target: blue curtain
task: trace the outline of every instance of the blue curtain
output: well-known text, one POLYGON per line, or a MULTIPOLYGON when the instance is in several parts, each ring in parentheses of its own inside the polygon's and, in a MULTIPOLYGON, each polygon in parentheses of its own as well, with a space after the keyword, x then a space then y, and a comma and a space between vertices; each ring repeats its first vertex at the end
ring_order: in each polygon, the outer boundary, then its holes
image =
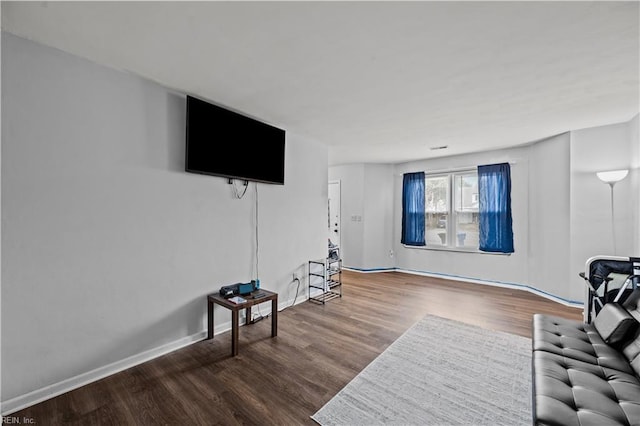
POLYGON ((402 244, 416 246, 425 246, 425 172, 416 172, 414 173, 407 173, 403 175, 403 195, 402 228, 402 235, 401 240, 402 244))
POLYGON ((508 163, 478 166, 479 215, 479 250, 487 252, 514 253, 512 224, 510 167, 508 163))

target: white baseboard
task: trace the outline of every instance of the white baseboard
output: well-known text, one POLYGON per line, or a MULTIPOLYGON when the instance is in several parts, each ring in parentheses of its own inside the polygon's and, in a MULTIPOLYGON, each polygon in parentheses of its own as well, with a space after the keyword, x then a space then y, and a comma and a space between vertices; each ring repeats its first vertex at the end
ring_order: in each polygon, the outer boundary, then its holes
POLYGON ((584 303, 579 301, 573 301, 562 298, 538 289, 524 284, 508 283, 497 281, 484 280, 459 276, 439 273, 435 273, 401 269, 403 268, 387 268, 378 270, 374 269, 362 270, 353 268, 343 267, 343 269, 362 273, 391 272, 401 272, 416 275, 433 277, 477 284, 521 290, 529 292, 570 307, 580 308, 584 308, 584 303))
POLYGON ((107 365, 95 369, 28 393, 2 402, 2 417, 7 415, 44 401, 122 371, 189 345, 206 338, 206 330, 183 338, 178 340, 107 365))
MULTIPOLYGON (((158 347, 129 357, 61 381, 13 398, 0 403, 2 416, 6 416, 28 407, 52 398, 138 365, 205 339, 208 331, 205 330, 158 347)), ((231 330, 231 320, 214 327, 214 336, 231 330)), ((290 306, 294 300, 279 303, 278 311, 280 311, 290 306)), ((271 304, 263 310, 263 315, 271 314, 271 304)), ((295 305, 304 302, 307 298, 299 298, 295 305)), ((242 318, 239 324, 244 325, 244 321, 242 318)))

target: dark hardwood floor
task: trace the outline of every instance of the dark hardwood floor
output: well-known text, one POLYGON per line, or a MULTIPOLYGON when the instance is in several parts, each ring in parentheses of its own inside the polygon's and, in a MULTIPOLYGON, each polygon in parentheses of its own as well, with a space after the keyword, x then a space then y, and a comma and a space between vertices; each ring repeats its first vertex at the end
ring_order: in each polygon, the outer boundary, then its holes
MULTIPOLYGON (((73 424, 84 425, 314 425, 311 416, 406 330, 428 313, 488 328, 531 337, 531 315, 538 312, 581 320, 582 310, 564 306, 524 291, 507 289, 393 272, 364 274, 346 271, 343 275, 343 297, 321 305, 305 302, 279 312, 278 337, 270 338, 270 318, 250 326, 241 327, 239 356, 230 358, 231 332, 222 333, 211 340, 205 340, 18 412, 11 416, 33 419, 37 425, 73 424)), ((207 307, 203 296, 203 312, 207 307)))

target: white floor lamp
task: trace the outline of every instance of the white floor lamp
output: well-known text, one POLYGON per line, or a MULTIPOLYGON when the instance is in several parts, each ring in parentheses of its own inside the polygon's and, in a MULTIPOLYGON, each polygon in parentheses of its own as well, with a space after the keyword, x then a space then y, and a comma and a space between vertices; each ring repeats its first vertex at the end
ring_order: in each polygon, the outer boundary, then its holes
POLYGON ((619 170, 600 172, 596 173, 598 178, 603 182, 609 184, 611 192, 611 228, 613 240, 613 255, 616 255, 616 246, 615 227, 614 204, 614 185, 618 182, 624 179, 627 175, 629 171, 626 169, 619 170))

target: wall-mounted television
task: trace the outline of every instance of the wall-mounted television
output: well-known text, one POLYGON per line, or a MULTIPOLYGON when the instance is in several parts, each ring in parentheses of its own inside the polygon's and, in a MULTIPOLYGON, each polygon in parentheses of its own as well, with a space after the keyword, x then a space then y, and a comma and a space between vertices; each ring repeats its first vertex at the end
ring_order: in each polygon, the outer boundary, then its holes
POLYGON ((233 179, 283 185, 285 164, 285 131, 244 115, 188 95, 186 101, 186 155, 185 168, 186 172, 217 176, 233 179))

